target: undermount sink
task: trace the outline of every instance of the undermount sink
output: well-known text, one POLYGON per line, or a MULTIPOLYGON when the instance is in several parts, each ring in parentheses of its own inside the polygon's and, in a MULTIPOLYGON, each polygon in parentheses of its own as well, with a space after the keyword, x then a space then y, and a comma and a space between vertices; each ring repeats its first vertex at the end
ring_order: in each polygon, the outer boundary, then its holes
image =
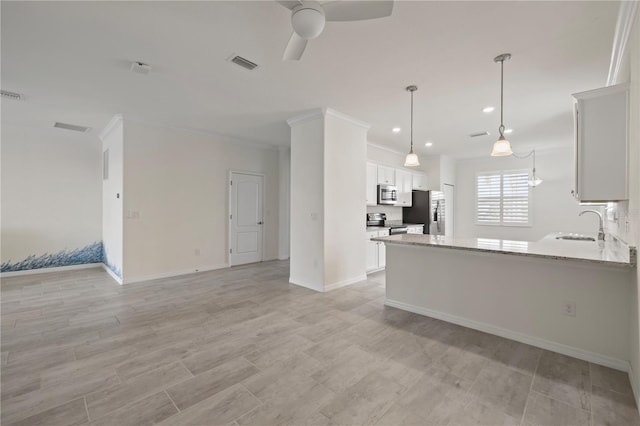
POLYGON ((574 234, 571 234, 567 235, 561 235, 556 237, 556 239, 566 240, 583 241, 595 241, 595 238, 587 236, 574 234))

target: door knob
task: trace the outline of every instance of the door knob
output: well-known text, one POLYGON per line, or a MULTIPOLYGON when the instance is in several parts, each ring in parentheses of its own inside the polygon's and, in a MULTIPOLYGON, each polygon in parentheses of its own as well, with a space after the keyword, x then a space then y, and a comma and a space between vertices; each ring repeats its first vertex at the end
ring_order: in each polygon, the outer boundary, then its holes
POLYGON ((257 225, 261 225, 264 223, 261 221, 257 223, 259 224, 257 225))

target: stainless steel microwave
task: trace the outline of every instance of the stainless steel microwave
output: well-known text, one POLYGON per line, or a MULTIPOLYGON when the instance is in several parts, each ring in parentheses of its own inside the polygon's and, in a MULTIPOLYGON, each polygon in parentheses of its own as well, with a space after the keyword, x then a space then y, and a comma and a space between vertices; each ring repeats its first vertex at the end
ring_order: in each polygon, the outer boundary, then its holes
POLYGON ((382 184, 378 186, 378 190, 377 205, 395 205, 397 202, 397 190, 396 186, 390 185, 382 184))

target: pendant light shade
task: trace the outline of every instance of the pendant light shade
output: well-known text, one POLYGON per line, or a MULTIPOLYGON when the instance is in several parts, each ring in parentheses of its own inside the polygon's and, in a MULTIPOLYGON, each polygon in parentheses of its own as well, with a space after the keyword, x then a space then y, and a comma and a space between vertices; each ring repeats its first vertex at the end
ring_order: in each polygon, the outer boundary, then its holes
POLYGON ((501 77, 500 112, 500 116, 499 139, 494 143, 492 151, 490 156, 508 156, 513 154, 510 142, 504 137, 504 133, 505 127, 503 123, 503 81, 504 83, 503 71, 504 61, 510 59, 511 55, 512 54, 506 53, 498 56, 494 58, 494 62, 499 62, 501 66, 501 77))
POLYGON ((513 154, 510 142, 503 137, 505 136, 501 136, 498 141, 495 142, 492 149, 491 156, 508 156, 513 154))
POLYGON ((420 165, 419 160, 417 154, 414 153, 413 148, 413 92, 418 89, 416 85, 412 85, 405 88, 411 93, 411 131, 410 150, 406 157, 404 165, 406 167, 415 167, 420 165))
POLYGON ((406 167, 415 167, 420 165, 418 157, 412 150, 411 152, 407 154, 404 165, 406 167))

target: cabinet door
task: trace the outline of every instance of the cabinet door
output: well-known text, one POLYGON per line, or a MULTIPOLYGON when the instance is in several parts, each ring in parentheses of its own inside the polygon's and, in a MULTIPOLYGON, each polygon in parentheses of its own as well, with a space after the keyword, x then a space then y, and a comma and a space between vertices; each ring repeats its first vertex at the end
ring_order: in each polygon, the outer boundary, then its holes
POLYGON ((398 192, 397 197, 398 200, 396 206, 406 207, 410 207, 412 204, 412 198, 411 194, 412 188, 412 172, 406 170, 400 169, 396 169, 395 173, 396 177, 396 186, 398 192))
POLYGON ((574 196, 581 202, 597 202, 616 201, 628 199, 627 180, 628 173, 627 164, 628 140, 628 113, 629 95, 628 84, 598 89, 574 95, 577 99, 576 112, 576 183, 574 196))
POLYGON ((369 206, 373 206, 377 205, 377 180, 378 166, 373 163, 367 163, 366 180, 366 204, 369 206))
POLYGON ((395 185, 395 168, 381 165, 378 165, 378 171, 377 175, 378 179, 378 184, 384 184, 395 185))
POLYGON ((414 172, 412 178, 412 189, 415 190, 422 190, 426 191, 427 189, 427 179, 426 174, 422 173, 418 173, 414 172))
POLYGON ((377 232, 371 232, 367 233, 366 254, 366 272, 372 271, 378 269, 378 256, 379 246, 378 242, 372 241, 371 242, 370 238, 377 236, 377 232))
POLYGON ((383 270, 386 266, 386 246, 384 243, 380 242, 378 248, 378 267, 383 270))

